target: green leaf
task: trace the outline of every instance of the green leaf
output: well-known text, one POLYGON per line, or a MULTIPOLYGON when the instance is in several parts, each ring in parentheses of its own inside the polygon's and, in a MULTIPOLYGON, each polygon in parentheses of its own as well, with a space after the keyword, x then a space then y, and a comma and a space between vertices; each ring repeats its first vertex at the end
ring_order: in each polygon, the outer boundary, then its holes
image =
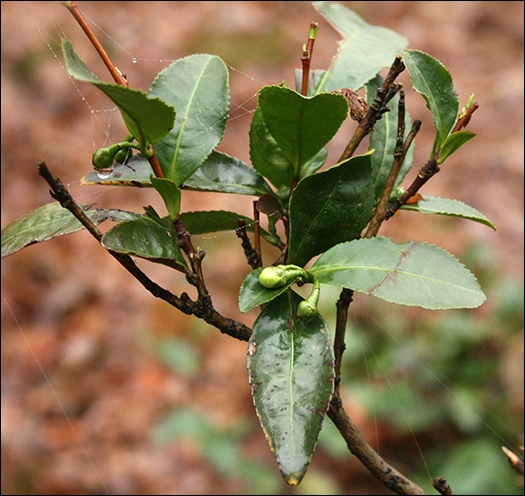
POLYGON ((318 85, 317 92, 327 92, 346 87, 356 91, 373 78, 385 67, 390 67, 397 55, 402 53, 408 44, 407 40, 398 34, 388 29, 367 24, 354 12, 339 4, 321 1, 314 2, 314 6, 341 35, 343 39, 340 43, 339 50, 330 67, 324 75, 318 85))
POLYGON ((143 258, 153 262, 160 263, 180 270, 186 267, 186 263, 183 257, 177 241, 177 237, 174 228, 169 229, 146 217, 140 219, 123 222, 110 229, 102 238, 102 243, 105 248, 113 251, 143 258))
MULTIPOLYGON (((369 146, 369 150, 375 150, 371 157, 372 171, 374 186, 375 197, 378 201, 382 194, 394 161, 394 151, 396 144, 397 135, 399 94, 396 94, 392 100, 388 104, 390 111, 384 114, 381 119, 374 124, 374 130, 370 133, 369 146)), ((402 166, 394 186, 398 186, 412 167, 415 148, 415 143, 413 142, 406 155, 402 166)), ((366 84, 366 96, 367 104, 370 106, 375 97, 377 90, 383 83, 383 78, 378 76, 366 84)), ((405 110, 405 138, 409 134, 412 124, 408 111, 405 110)))
POLYGON ((305 97, 290 89, 279 86, 266 86, 259 91, 259 103, 266 126, 282 152, 292 165, 292 177, 301 178, 301 168, 319 152, 331 139, 335 134, 348 114, 348 102, 343 95, 325 93, 309 98, 305 97))
POLYGON ((292 172, 292 163, 284 154, 266 126, 260 106, 257 107, 253 115, 249 133, 250 143, 250 159, 254 168, 263 176, 267 178, 278 189, 282 188, 289 191, 291 186, 292 172))
POLYGON ((486 298, 475 278, 456 258, 441 248, 421 242, 413 241, 399 245, 384 237, 362 239, 336 245, 320 257, 308 271, 322 283, 343 287, 375 296, 394 303, 421 307, 429 309, 474 308, 482 304, 486 298))
MULTIPOLYGON (((246 231, 254 232, 254 220, 234 212, 222 211, 197 211, 195 212, 186 212, 181 214, 183 222, 187 230, 193 235, 197 235, 223 231, 235 231, 239 226, 237 221, 242 218, 246 223, 246 231)), ((276 246, 280 246, 280 240, 261 228, 260 231, 261 237, 270 243, 276 246)))
POLYGON ((123 186, 148 187, 152 187, 150 176, 154 174, 150 164, 141 154, 135 154, 130 159, 126 165, 120 164, 117 162, 114 163, 113 169, 110 173, 92 172, 82 178, 81 185, 100 185, 123 186))
MULTIPOLYGON (((2 229, 1 236, 1 259, 16 252, 27 246, 63 235, 73 233, 84 229, 84 227, 69 210, 65 209, 57 202, 53 202, 38 208, 17 219, 2 229)), ((96 226, 108 218, 107 213, 101 209, 95 209, 91 210, 91 206, 82 207, 86 214, 96 226)))
POLYGON ((266 182, 255 170, 236 158, 220 152, 214 151, 196 171, 193 175, 184 182, 183 187, 194 190, 219 192, 258 196, 259 197, 265 194, 272 194, 272 190, 266 182))
MULTIPOLYGON (((285 155, 271 134, 266 125, 259 105, 255 111, 253 116, 249 134, 250 140, 250 158, 253 166, 260 174, 268 179, 278 190, 276 194, 282 199, 287 199, 291 188, 293 168, 292 163, 285 155)), ((328 153, 326 149, 322 148, 316 155, 301 168, 300 177, 305 177, 315 172, 325 163, 328 153)))
POLYGON ((255 322, 249 344, 247 362, 252 395, 257 414, 271 450, 275 455, 283 477, 289 485, 297 485, 302 480, 316 446, 321 429, 323 419, 333 393, 334 381, 334 356, 328 329, 320 314, 301 320, 295 316, 297 306, 302 299, 292 291, 288 291, 269 303, 255 322))
MULTIPOLYGON (((191 177, 184 182, 181 189, 260 196, 267 194, 272 194, 272 189, 260 175, 250 167, 236 158, 220 152, 214 151, 210 155, 191 177)), ((93 172, 82 178, 81 185, 109 185, 147 187, 152 187, 150 177, 153 173, 150 163, 140 154, 135 154, 125 166, 116 162, 110 174, 93 172)))
POLYGON ((459 131, 449 135, 444 142, 441 148, 439 156, 438 163, 439 164, 443 163, 446 159, 467 142, 475 136, 475 133, 468 131, 459 131))
POLYGON ((178 216, 180 209, 181 191, 174 182, 166 178, 158 178, 152 175, 151 180, 153 187, 159 192, 163 199, 169 214, 170 221, 174 221, 178 216))
POLYGON ((274 299, 288 289, 295 281, 293 279, 283 286, 275 289, 269 289, 263 286, 259 282, 259 276, 264 268, 261 267, 248 274, 241 287, 239 295, 239 308, 242 313, 245 313, 265 303, 274 299))
POLYGON ((370 160, 370 154, 353 157, 320 173, 302 179, 294 190, 290 203, 290 226, 289 263, 303 266, 314 256, 339 243, 357 238, 370 220, 374 203, 370 160))
POLYGON ((477 210, 457 200, 435 197, 425 196, 415 204, 405 204, 400 208, 407 210, 417 211, 426 214, 437 214, 465 218, 483 224, 496 230, 496 228, 490 220, 477 210))
POLYGON ((432 155, 440 149, 454 126, 458 112, 459 102, 450 74, 440 61, 423 52, 415 50, 406 50, 403 54, 403 61, 411 77, 411 84, 414 90, 422 94, 432 114, 436 132, 436 137, 433 148, 432 155))
POLYGON ((69 40, 63 38, 62 47, 65 58, 68 74, 78 80, 92 83, 107 95, 117 106, 129 131, 141 145, 156 143, 166 136, 173 126, 175 117, 175 109, 158 98, 150 98, 143 92, 126 87, 102 82, 90 71, 74 50, 69 40))
POLYGON ((156 155, 166 177, 173 180, 179 186, 185 182, 204 161, 221 141, 225 129, 230 100, 228 82, 228 71, 223 61, 217 56, 205 54, 196 54, 177 60, 159 73, 148 93, 149 97, 158 97, 178 110, 174 127, 164 139, 155 146, 156 155))

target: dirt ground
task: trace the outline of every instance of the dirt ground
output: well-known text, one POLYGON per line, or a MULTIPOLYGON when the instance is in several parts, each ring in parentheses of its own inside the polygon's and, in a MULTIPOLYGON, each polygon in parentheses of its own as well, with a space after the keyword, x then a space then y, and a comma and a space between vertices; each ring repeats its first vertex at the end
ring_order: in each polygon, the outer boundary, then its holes
MULTIPOLYGON (((245 363, 246 346, 154 299, 84 232, 33 246, 2 260, 2 494, 241 494, 256 491, 239 478, 226 476, 214 469, 191 437, 165 445, 153 442, 151 433, 172 410, 190 407, 204 414, 214 428, 228 430, 247 422, 253 433, 242 446, 243 456, 269 465, 279 474, 253 411, 245 363), (190 344, 196 360, 167 366, 156 351, 156 341, 173 337, 190 344), (196 363, 197 372, 187 372, 196 363)), ((477 241, 493 250, 495 264, 503 275, 523 279, 523 2, 343 2, 370 23, 390 28, 408 38, 410 47, 426 51, 443 62, 452 75, 462 105, 473 92, 480 106, 468 128, 478 136, 452 157, 422 193, 461 200, 484 213, 498 230, 460 219, 437 219, 406 212, 389 222, 381 232, 397 241, 424 240, 458 254, 467 242, 477 241)), ((94 72, 104 79, 104 68, 73 18, 59 2, 7 2, 2 2, 1 186, 2 227, 33 209, 51 201, 46 184, 37 174, 36 161, 45 159, 52 173, 60 177, 80 202, 137 211, 150 204, 162 209, 157 197, 148 189, 80 186, 79 179, 90 171, 92 152, 127 135, 106 97, 86 84, 72 83, 63 69, 57 42, 63 33, 94 72)), ((259 87, 292 80, 311 21, 319 21, 320 28, 314 52, 314 68, 327 68, 335 52, 338 35, 308 2, 204 2, 78 2, 115 62, 133 86, 146 91, 158 71, 176 59, 192 53, 219 54, 231 68, 232 116, 219 149, 249 164, 248 131, 259 87)), ((206 279, 215 305, 220 312, 251 326, 257 313, 240 314, 237 307, 238 289, 249 269, 234 233, 198 240, 206 251, 206 279)), ((381 494, 382 488, 359 466, 351 469, 352 480, 329 468, 328 458, 316 453, 311 467, 335 480, 332 490, 345 494, 381 494)), ((251 216, 252 197, 189 193, 182 198, 184 210, 225 209, 251 216)), ((423 120, 422 130, 416 141, 416 167, 424 164, 433 142, 432 121, 421 96, 407 91, 407 105, 412 117, 423 120)), ((154 280, 179 294, 184 278, 159 266, 138 262, 154 280)), ((336 160, 349 135, 339 132, 330 147, 329 166, 336 160)), ((278 486, 275 492, 321 494, 312 479, 302 490, 278 486)), ((409 87, 406 73, 400 79, 409 87)))

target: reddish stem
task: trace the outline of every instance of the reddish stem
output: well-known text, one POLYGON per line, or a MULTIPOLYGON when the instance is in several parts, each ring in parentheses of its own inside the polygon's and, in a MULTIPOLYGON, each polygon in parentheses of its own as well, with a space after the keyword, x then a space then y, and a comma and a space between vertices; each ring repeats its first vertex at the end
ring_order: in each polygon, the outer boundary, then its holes
POLYGON ((90 40, 108 69, 114 80, 119 85, 128 87, 128 82, 122 75, 115 66, 85 19, 77 7, 74 1, 69 2, 62 2, 75 18, 90 40))

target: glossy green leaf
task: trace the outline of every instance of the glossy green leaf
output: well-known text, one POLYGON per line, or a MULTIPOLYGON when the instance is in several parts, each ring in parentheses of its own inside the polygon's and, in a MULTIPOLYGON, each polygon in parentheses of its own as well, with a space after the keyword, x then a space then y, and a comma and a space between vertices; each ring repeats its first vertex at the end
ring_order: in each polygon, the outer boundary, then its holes
POLYGON ((290 89, 280 86, 266 86, 259 91, 259 104, 266 126, 284 155, 292 163, 292 177, 301 178, 301 168, 319 152, 333 137, 348 114, 348 103, 344 95, 324 93, 310 98, 305 97, 290 89))
POLYGON ((281 188, 289 190, 291 186, 292 170, 292 163, 284 154, 266 126, 260 107, 258 106, 254 112, 249 132, 250 144, 250 159, 254 168, 263 176, 267 178, 277 189, 281 188))
POLYGON ((272 190, 266 182, 255 170, 236 158, 220 152, 214 151, 196 171, 193 175, 184 182, 183 187, 189 189, 203 191, 212 191, 217 192, 261 196, 265 194, 272 194, 272 190))
POLYGON ((115 162, 112 171, 108 173, 96 171, 89 173, 81 179, 81 185, 100 185, 121 186, 152 187, 150 178, 153 173, 150 163, 140 154, 135 154, 130 159, 126 165, 115 162))
POLYGON ((322 78, 317 89, 318 92, 324 92, 331 91, 345 87, 356 91, 373 78, 385 67, 390 67, 396 56, 401 54, 408 44, 407 40, 398 34, 388 29, 367 24, 354 12, 340 4, 321 1, 314 2, 314 6, 343 37, 337 54, 328 70, 322 78))
MULTIPOLYGON (((261 175, 269 180, 277 189, 277 195, 283 199, 287 199, 291 188, 293 169, 292 163, 284 154, 266 126, 260 107, 258 106, 254 112, 249 134, 250 140, 250 158, 253 166, 261 175)), ((300 177, 304 177, 315 172, 325 163, 328 153, 326 149, 322 148, 316 155, 301 168, 300 177)))
POLYGON ((432 114, 436 132, 436 138, 434 143, 432 155, 440 149, 454 126, 458 114, 459 102, 450 73, 440 61, 423 52, 415 50, 406 50, 403 54, 403 61, 410 75, 412 88, 422 94, 432 114))
POLYGON ((242 313, 245 313, 265 303, 274 299, 288 289, 296 280, 293 280, 281 287, 273 289, 266 288, 259 283, 259 276, 264 267, 261 267, 248 274, 241 287, 239 295, 239 308, 242 313))
POLYGON ((167 265, 179 269, 186 267, 186 263, 181 252, 174 229, 170 231, 165 227, 146 217, 135 220, 132 220, 120 223, 111 229, 103 236, 102 241, 103 246, 110 250, 146 259, 150 261, 167 265))
POLYGON ((439 155, 438 164, 442 163, 451 155, 467 142, 475 136, 475 133, 468 131, 459 131, 449 135, 444 142, 441 148, 439 155))
POLYGON ((303 478, 316 446, 325 413, 328 409, 334 386, 334 356, 328 329, 320 314, 302 320, 296 317, 297 304, 303 299, 292 291, 288 291, 269 303, 255 322, 249 344, 247 362, 252 395, 257 414, 271 450, 275 455, 283 477, 289 485, 297 485, 303 478))
MULTIPOLYGON (((369 146, 369 150, 375 150, 371 157, 372 171, 375 199, 379 200, 383 191, 394 161, 394 150, 396 145, 398 118, 398 108, 399 96, 397 93, 392 100, 388 103, 389 112, 382 115, 381 119, 374 124, 374 130, 370 133, 369 146)), ((399 185, 411 168, 413 162, 415 147, 415 142, 413 142, 406 155, 402 166, 396 181, 395 186, 399 185)), ((375 98, 377 90, 383 83, 383 78, 378 76, 366 84, 366 101, 369 106, 375 98)), ((407 110, 405 110, 405 139, 410 131, 412 124, 411 119, 407 110)))
POLYGON ((103 83, 90 71, 74 50, 70 41, 63 38, 62 43, 68 74, 78 80, 91 83, 105 93, 117 106, 130 133, 143 145, 156 143, 167 135, 174 124, 175 112, 174 108, 158 98, 151 98, 143 92, 114 84, 103 83))
MULTIPOLYGON (((1 257, 3 258, 16 252, 27 246, 63 235, 73 233, 85 228, 74 216, 69 210, 65 209, 57 202, 53 202, 38 208, 15 220, 2 229, 1 236, 1 257)), ((91 221, 96 225, 108 219, 107 213, 101 209, 92 209, 89 205, 83 209, 91 221)))
POLYGON ((168 211, 170 220, 174 221, 178 216, 180 209, 181 191, 174 182, 166 178, 158 178, 152 175, 151 180, 153 186, 161 195, 168 211))
POLYGON ((290 225, 289 262, 303 267, 314 256, 343 241, 349 241, 358 237, 371 218, 374 203, 370 159, 370 154, 353 157, 320 173, 302 179, 294 190, 290 203, 290 225))
POLYGON ((178 110, 174 127, 163 140, 155 145, 155 149, 157 157, 166 177, 173 180, 179 186, 187 180, 204 161, 221 141, 225 128, 230 102, 227 67, 218 56, 204 54, 196 54, 177 60, 159 73, 148 93, 148 97, 158 97, 178 110))
POLYGON ((343 287, 375 296, 394 303, 431 309, 474 308, 482 304, 486 298, 472 273, 467 269, 453 256, 443 249, 430 244, 414 241, 402 244, 397 244, 383 237, 350 241, 335 246, 320 256, 309 271, 322 283, 343 287))
MULTIPOLYGON (((248 217, 233 212, 223 211, 198 211, 194 212, 185 212, 180 215, 186 228, 191 234, 196 235, 224 231, 235 231, 238 227, 238 219, 243 219, 246 223, 246 231, 254 232, 254 221, 248 217)), ((276 237, 261 228, 260 231, 261 237, 270 243, 276 246, 280 246, 280 240, 276 237)))
POLYGON ((426 196, 426 195, 416 203, 403 205, 400 209, 416 211, 426 214, 435 214, 458 217, 468 219, 483 224, 495 230, 497 229, 492 222, 484 215, 472 207, 457 200, 436 197, 426 196))

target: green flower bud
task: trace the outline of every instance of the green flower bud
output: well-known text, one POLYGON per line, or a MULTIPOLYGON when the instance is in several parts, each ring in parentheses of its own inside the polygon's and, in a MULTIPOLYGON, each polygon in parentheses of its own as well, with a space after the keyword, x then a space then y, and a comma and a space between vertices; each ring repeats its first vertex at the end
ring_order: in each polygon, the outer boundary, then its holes
POLYGON ((92 157, 92 162, 95 169, 110 169, 113 165, 115 155, 120 151, 120 144, 116 144, 109 147, 100 149, 95 152, 92 157))
POLYGON ((115 161, 124 164, 128 161, 132 153, 132 148, 137 148, 137 146, 129 141, 123 141, 125 142, 118 143, 105 148, 101 148, 94 153, 92 157, 92 162, 95 169, 100 170, 111 169, 115 161))
POLYGON ((315 278, 313 281, 314 286, 312 292, 309 297, 299 303, 296 314, 300 318, 306 318, 314 316, 318 313, 317 309, 317 305, 319 300, 320 292, 320 284, 315 278))
POLYGON ((263 269, 259 275, 259 283, 266 288, 273 289, 281 287, 287 284, 288 280, 288 276, 287 271, 280 266, 274 267, 268 267, 263 269))
POLYGON ((297 308, 297 316, 300 318, 304 318, 311 317, 317 314, 318 313, 317 308, 317 306, 308 301, 308 299, 300 302, 297 308))
POLYGON ((279 266, 268 267, 264 269, 261 272, 259 276, 259 281, 262 286, 269 289, 276 289, 284 286, 294 279, 301 279, 306 282, 311 280, 310 274, 302 268, 295 265, 277 265, 279 266))

